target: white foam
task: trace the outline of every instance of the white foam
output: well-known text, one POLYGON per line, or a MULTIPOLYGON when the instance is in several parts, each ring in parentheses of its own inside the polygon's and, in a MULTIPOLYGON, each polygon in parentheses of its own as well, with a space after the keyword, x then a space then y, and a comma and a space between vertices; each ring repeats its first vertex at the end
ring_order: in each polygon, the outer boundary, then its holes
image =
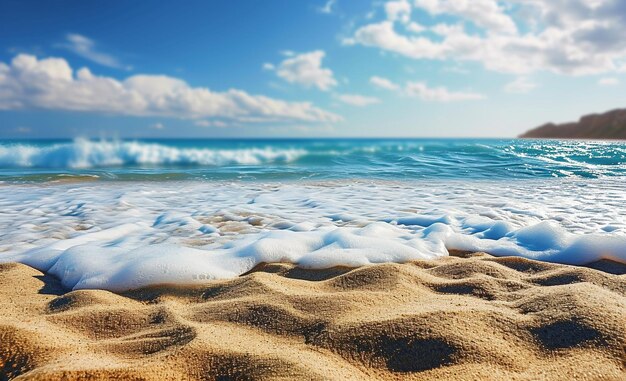
POLYGON ((626 263, 626 191, 618 180, 555 180, 546 181, 486 182, 344 182, 267 184, 206 182, 110 183, 51 186, 8 185, 0 187, 1 262, 21 262, 57 276, 70 289, 99 288, 118 291, 162 283, 190 284, 235 277, 263 262, 291 262, 310 269, 337 266, 360 266, 376 263, 431 259, 447 255, 449 250, 483 251, 496 255, 516 255, 538 260, 580 265, 606 258, 626 263))
POLYGON ((153 143, 126 141, 93 141, 85 139, 77 139, 72 142, 43 146, 23 144, 0 145, 0 167, 9 168, 23 167, 52 168, 87 168, 111 166, 136 165, 193 165, 216 166, 237 164, 242 165, 258 165, 266 163, 284 163, 293 161, 305 154, 306 150, 296 149, 259 148, 225 149, 195 148, 179 148, 153 143))

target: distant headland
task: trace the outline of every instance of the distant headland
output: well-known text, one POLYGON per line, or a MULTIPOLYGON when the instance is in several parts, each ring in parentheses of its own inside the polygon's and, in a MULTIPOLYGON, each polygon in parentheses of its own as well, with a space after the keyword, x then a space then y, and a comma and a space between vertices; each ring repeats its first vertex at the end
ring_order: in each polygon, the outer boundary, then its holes
POLYGON ((519 136, 521 138, 549 138, 572 139, 597 139, 626 140, 626 109, 617 109, 601 114, 592 114, 581 117, 579 121, 561 124, 549 123, 531 130, 519 136))

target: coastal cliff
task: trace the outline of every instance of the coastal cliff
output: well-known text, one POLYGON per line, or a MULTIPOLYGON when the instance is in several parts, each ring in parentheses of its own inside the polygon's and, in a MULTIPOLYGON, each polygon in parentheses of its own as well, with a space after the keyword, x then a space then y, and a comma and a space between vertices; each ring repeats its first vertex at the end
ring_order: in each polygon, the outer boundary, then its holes
POLYGON ((531 130, 519 136, 521 138, 549 138, 572 139, 601 139, 626 140, 626 109, 617 109, 601 114, 593 114, 581 117, 578 122, 574 122, 559 124, 549 123, 531 130))

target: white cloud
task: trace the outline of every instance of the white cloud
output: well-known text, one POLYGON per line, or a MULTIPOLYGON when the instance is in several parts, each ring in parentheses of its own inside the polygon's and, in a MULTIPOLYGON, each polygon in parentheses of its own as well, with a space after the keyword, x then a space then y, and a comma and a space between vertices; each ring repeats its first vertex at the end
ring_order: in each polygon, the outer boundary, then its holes
POLYGON ((505 86, 505 91, 509 93, 519 94, 523 94, 528 93, 535 89, 538 85, 532 81, 527 77, 522 76, 517 78, 505 86))
POLYGON ((416 33, 420 33, 426 30, 426 27, 422 26, 422 25, 415 22, 411 22, 406 25, 406 29, 411 32, 416 33))
POLYGON ((466 101, 479 100, 486 99, 484 95, 472 92, 456 92, 450 91, 444 87, 429 88, 424 82, 409 82, 405 85, 404 92, 407 96, 417 97, 424 101, 439 102, 445 102, 466 101))
POLYGON ((451 15, 458 16, 473 23, 477 26, 492 32, 515 33, 517 28, 512 18, 506 14, 503 9, 496 0, 415 0, 416 7, 423 9, 433 15, 451 15))
POLYGON ((461 24, 449 24, 442 23, 434 25, 431 29, 432 32, 442 37, 452 37, 462 35, 465 33, 464 26, 461 24))
POLYGON ((370 78, 370 83, 378 87, 396 92, 399 94, 410 97, 416 97, 424 101, 437 102, 446 102, 465 101, 480 100, 485 99, 485 96, 481 94, 473 92, 463 92, 451 91, 444 87, 436 87, 432 88, 423 82, 407 82, 403 87, 385 78, 374 76, 370 78))
POLYGON ((382 77, 374 76, 370 78, 370 83, 377 87, 389 90, 398 90, 399 86, 388 79, 382 77))
POLYGON ((430 14, 435 27, 431 29, 436 35, 415 32, 397 27, 398 22, 405 26, 404 21, 390 19, 369 23, 357 28, 353 35, 345 40, 345 44, 357 44, 374 47, 409 57, 417 60, 430 59, 461 62, 470 61, 482 63, 486 69, 502 72, 524 74, 539 71, 548 71, 572 75, 582 75, 615 72, 626 65, 626 1, 622 0, 460 0, 414 0, 414 7, 430 14))
POLYGON ((388 20, 393 21, 399 21, 407 24, 410 20, 411 10, 411 6, 408 0, 395 0, 386 2, 384 6, 385 10, 388 20))
POLYGON ((308 88, 315 87, 323 91, 327 91, 338 84, 332 73, 330 69, 322 67, 322 61, 325 56, 325 51, 317 50, 311 52, 290 56, 275 67, 276 75, 289 83, 298 84, 308 88))
POLYGON ((604 77, 606 78, 601 78, 598 82, 599 85, 604 86, 615 86, 620 84, 620 82, 618 78, 612 77, 604 77))
POLYGON ((104 66, 121 69, 121 68, 129 70, 132 67, 122 65, 117 58, 109 54, 97 50, 95 42, 89 38, 79 34, 66 34, 66 41, 58 46, 68 50, 86 59, 101 65, 104 66))
POLYGON ((380 100, 378 98, 366 96, 355 94, 340 94, 335 97, 342 102, 353 106, 362 107, 368 106, 374 104, 380 103, 380 100))
POLYGON ((181 79, 160 75, 134 75, 123 80, 95 75, 87 68, 82 68, 75 73, 63 58, 49 58, 38 60, 35 56, 22 54, 15 57, 9 65, 0 62, 0 109, 44 109, 107 113, 118 115, 172 117, 186 119, 220 118, 241 121, 268 122, 335 122, 342 119, 337 115, 320 109, 307 102, 289 102, 258 95, 251 95, 242 90, 232 89, 222 92, 215 92, 205 88, 193 88, 181 79))
POLYGON ((264 71, 265 70, 271 71, 275 70, 275 66, 273 64, 269 63, 264 63, 262 67, 264 71))
POLYGON ((165 128, 164 124, 158 122, 151 125, 150 128, 157 130, 163 130, 165 128))
POLYGON ((397 33, 394 29, 394 23, 390 21, 384 21, 379 23, 369 24, 357 30, 352 41, 366 46, 376 47, 410 57, 416 59, 421 59, 428 58, 432 59, 444 57, 444 50, 441 44, 430 40, 425 37, 406 37, 397 33))

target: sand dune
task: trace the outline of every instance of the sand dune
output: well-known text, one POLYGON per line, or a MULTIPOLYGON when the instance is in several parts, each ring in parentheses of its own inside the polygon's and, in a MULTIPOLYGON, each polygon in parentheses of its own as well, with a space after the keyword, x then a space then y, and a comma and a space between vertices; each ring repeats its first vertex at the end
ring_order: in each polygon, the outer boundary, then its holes
POLYGON ((140 290, 121 295, 99 290, 65 292, 57 280, 21 264, 0 265, 0 379, 195 379, 199 380, 232 379, 514 379, 624 379, 626 375, 626 276, 621 265, 598 264, 598 268, 615 272, 537 262, 518 258, 495 258, 481 253, 464 258, 456 257, 405 264, 386 264, 356 269, 304 270, 283 264, 264 265, 237 279, 210 283, 203 287, 183 288, 161 287, 140 290))

